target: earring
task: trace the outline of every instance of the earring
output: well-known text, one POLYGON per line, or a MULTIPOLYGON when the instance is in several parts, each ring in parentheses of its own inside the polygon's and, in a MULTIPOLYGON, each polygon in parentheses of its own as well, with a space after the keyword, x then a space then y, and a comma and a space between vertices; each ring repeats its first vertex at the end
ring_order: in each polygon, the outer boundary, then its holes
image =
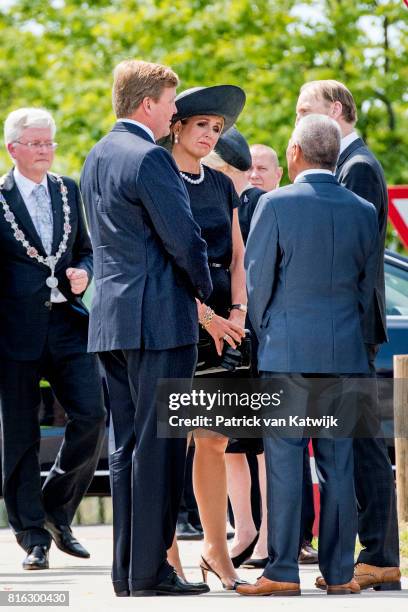
POLYGON ((174 143, 177 144, 179 143, 179 138, 177 133, 175 133, 174 138, 174 143))

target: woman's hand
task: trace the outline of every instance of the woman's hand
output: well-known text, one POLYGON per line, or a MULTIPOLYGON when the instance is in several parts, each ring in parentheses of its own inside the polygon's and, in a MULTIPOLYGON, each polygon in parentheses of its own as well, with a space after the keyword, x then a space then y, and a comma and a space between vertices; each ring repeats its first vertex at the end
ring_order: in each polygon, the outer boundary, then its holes
POLYGON ((213 317, 206 327, 206 331, 210 334, 214 341, 218 355, 221 356, 224 342, 226 342, 235 349, 238 343, 240 344, 245 335, 245 331, 242 325, 230 320, 225 319, 215 313, 213 317))
POLYGON ((238 309, 232 309, 229 316, 228 320, 242 327, 245 327, 246 313, 241 311, 238 309))

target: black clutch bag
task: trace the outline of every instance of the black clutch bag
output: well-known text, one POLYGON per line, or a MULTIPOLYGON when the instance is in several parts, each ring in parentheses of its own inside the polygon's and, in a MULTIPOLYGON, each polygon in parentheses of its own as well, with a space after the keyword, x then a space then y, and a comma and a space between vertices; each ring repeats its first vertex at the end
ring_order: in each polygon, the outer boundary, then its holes
POLYGON ((252 342, 250 330, 246 329, 245 336, 235 350, 228 343, 224 343, 223 351, 221 357, 217 354, 214 343, 211 337, 200 337, 198 345, 198 359, 195 376, 205 375, 209 375, 228 371, 233 373, 237 370, 250 370, 252 358, 252 342))

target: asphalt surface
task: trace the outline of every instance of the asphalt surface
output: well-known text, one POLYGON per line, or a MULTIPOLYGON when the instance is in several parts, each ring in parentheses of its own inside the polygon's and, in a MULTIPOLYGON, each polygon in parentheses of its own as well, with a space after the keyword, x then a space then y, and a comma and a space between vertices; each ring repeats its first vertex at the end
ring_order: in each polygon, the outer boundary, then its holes
MULTIPOLYGON (((326 594, 314 588, 314 581, 319 572, 317 565, 303 566, 301 570, 302 597, 244 597, 232 592, 224 592, 215 577, 209 576, 211 593, 197 597, 115 598, 110 579, 110 567, 112 551, 112 527, 104 526, 75 527, 74 533, 91 553, 91 559, 83 560, 65 555, 53 545, 50 552, 50 571, 23 571, 20 566, 25 554, 16 543, 13 535, 9 529, 0 529, 0 611, 5 598, 20 591, 28 595, 30 591, 68 591, 70 601, 69 610, 95 612, 111 610, 164 611, 215 612, 219 610, 235 612, 247 612, 255 610, 292 610, 368 610, 408 610, 408 578, 403 578, 403 590, 399 592, 377 593, 371 590, 358 595, 340 596, 327 598, 326 594)), ((192 581, 202 580, 198 565, 202 542, 180 542, 181 556, 187 576, 192 581)), ((238 570, 241 577, 254 583, 259 574, 258 570, 238 570)), ((20 606, 8 603, 4 609, 11 610, 17 607, 21 610, 36 610, 38 606, 20 606)), ((51 604, 48 609, 61 610, 66 608, 51 604)))

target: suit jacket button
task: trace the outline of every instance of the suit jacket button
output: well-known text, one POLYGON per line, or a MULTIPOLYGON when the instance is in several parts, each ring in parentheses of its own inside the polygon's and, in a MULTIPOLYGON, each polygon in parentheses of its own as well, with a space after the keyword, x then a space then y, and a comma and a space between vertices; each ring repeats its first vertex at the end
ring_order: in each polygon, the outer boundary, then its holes
POLYGON ((50 301, 45 301, 44 304, 45 307, 49 309, 53 308, 52 307, 52 302, 50 301))

